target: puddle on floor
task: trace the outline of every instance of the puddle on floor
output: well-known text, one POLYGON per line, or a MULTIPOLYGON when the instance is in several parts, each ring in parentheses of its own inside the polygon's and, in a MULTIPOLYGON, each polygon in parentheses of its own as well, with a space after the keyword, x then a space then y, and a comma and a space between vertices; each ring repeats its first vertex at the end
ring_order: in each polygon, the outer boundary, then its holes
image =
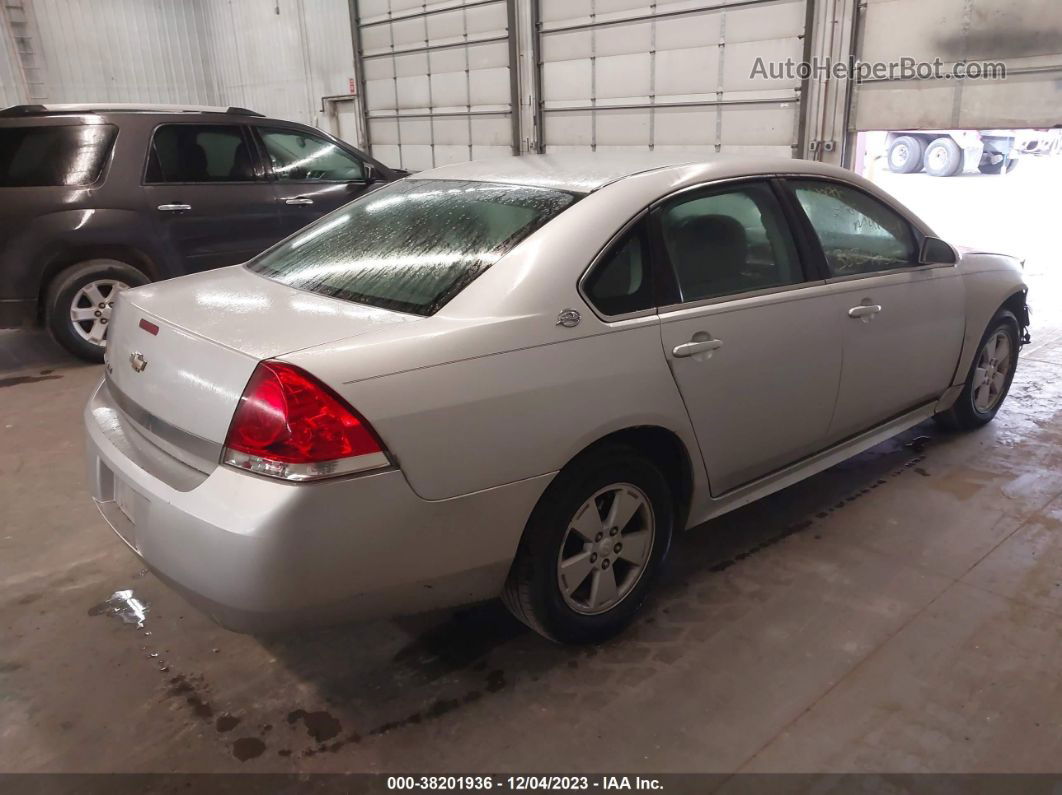
POLYGON ((136 597, 132 589, 115 591, 110 598, 94 606, 88 610, 88 616, 111 615, 118 617, 125 623, 134 625, 139 629, 143 629, 150 606, 147 601, 136 597))

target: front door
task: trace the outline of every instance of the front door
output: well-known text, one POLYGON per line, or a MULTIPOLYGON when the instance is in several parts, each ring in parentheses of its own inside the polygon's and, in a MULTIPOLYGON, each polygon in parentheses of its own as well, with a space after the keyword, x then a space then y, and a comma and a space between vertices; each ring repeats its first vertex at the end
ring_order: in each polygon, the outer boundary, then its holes
POLYGON ((254 145, 245 127, 234 124, 165 124, 154 132, 144 189, 148 212, 154 219, 158 235, 181 259, 186 273, 245 262, 284 236, 278 226, 278 211, 273 187, 262 172, 254 145))
POLYGON ((954 265, 918 265, 918 235, 906 219, 871 195, 856 188, 832 182, 794 179, 788 182, 821 245, 829 275, 831 315, 843 323, 844 367, 837 403, 829 434, 830 443, 849 437, 939 397, 951 383, 965 331, 965 299, 962 281, 954 265))
POLYGON ((322 135, 315 134, 302 128, 257 125, 255 129, 261 140, 275 183, 278 206, 285 235, 293 233, 323 215, 358 197, 369 187, 369 176, 364 162, 355 154, 345 149, 322 135))
POLYGON ((838 387, 841 365, 840 325, 827 311, 832 297, 823 281, 807 277, 777 197, 768 182, 753 182, 681 194, 654 210, 663 270, 675 279, 675 304, 661 308, 661 335, 665 352, 697 435, 713 495, 718 496, 823 448, 838 387))

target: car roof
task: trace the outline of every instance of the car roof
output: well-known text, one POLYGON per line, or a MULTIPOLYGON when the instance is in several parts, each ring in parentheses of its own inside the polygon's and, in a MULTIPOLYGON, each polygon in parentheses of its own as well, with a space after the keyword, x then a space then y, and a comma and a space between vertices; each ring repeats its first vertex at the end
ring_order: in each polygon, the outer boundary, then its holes
POLYGON ((681 172, 693 167, 710 172, 710 178, 727 178, 778 173, 834 176, 850 179, 853 173, 833 166, 791 158, 705 153, 701 151, 654 152, 564 153, 501 158, 448 165, 414 174, 411 179, 439 179, 477 181, 536 186, 583 193, 592 192, 619 180, 649 171, 670 170, 681 172))

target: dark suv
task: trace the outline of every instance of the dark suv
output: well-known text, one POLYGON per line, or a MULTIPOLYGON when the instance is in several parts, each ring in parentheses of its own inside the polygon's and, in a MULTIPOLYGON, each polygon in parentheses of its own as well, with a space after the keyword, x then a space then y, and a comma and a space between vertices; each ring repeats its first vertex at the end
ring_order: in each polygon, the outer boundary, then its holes
POLYGON ((57 341, 80 357, 101 361, 110 309, 116 290, 196 271, 243 262, 325 213, 353 199, 376 182, 390 181, 404 175, 314 127, 264 117, 240 108, 184 108, 165 106, 23 106, 0 109, 0 328, 47 324, 57 341))

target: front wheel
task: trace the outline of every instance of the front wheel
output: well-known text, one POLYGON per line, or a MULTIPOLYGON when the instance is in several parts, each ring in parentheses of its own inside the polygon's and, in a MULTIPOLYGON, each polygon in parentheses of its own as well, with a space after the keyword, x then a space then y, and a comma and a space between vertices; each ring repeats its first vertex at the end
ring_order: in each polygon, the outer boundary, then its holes
POLYGON ((143 272, 125 263, 110 259, 95 259, 76 264, 62 272, 54 279, 47 292, 45 306, 47 325, 56 341, 75 356, 93 362, 102 362, 106 345, 108 327, 114 302, 120 291, 148 283, 149 279, 143 272))
POLYGON ((1009 310, 1001 310, 992 320, 982 338, 962 392, 952 407, 937 417, 943 425, 956 429, 969 430, 982 426, 993 419, 1007 395, 1016 370, 1019 347, 1019 325, 1015 316, 1009 310))
POLYGON ((532 513, 503 593, 503 601, 516 617, 544 636, 563 643, 590 643, 603 641, 624 629, 633 619, 656 578, 669 549, 674 515, 672 494, 663 475, 655 465, 628 447, 609 447, 577 459, 558 475, 532 513))

